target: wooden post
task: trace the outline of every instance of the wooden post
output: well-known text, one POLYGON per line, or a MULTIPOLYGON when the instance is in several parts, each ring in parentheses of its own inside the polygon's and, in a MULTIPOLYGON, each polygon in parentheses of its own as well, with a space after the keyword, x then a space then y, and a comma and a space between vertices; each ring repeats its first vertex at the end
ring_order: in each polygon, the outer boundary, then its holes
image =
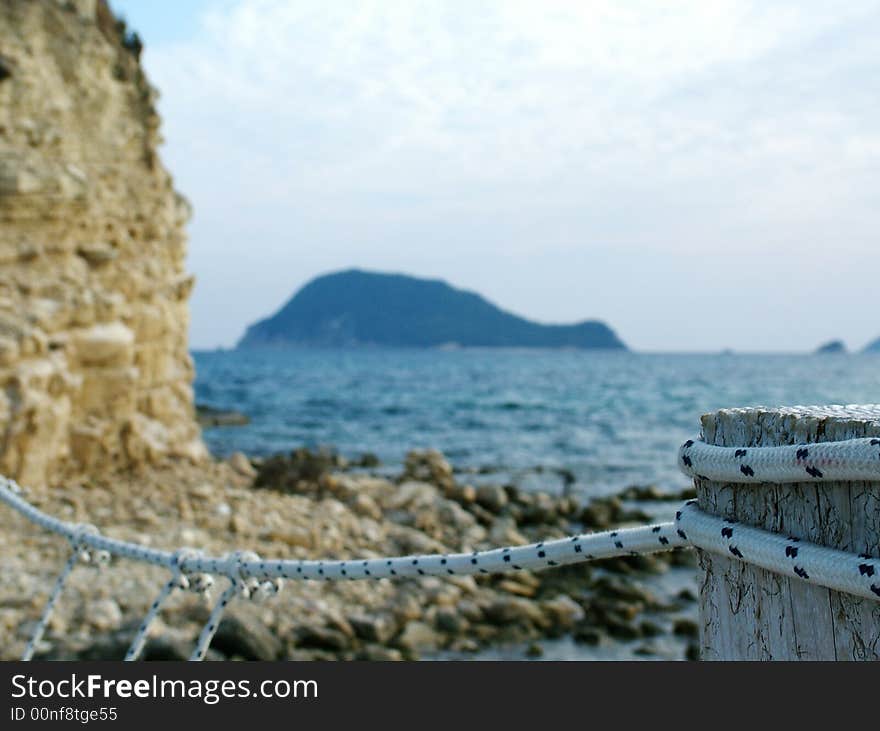
MULTIPOLYGON (((818 587, 721 556, 699 551, 702 572, 700 589, 701 655, 703 660, 880 660, 880 603, 818 587)), ((696 480, 699 505, 706 512, 845 551, 880 556, 880 483, 850 482, 742 485, 696 480)), ((708 444, 729 447, 760 447, 843 440, 856 437, 880 437, 880 410, 855 407, 798 407, 790 408, 727 409, 702 416, 703 437, 708 444)))

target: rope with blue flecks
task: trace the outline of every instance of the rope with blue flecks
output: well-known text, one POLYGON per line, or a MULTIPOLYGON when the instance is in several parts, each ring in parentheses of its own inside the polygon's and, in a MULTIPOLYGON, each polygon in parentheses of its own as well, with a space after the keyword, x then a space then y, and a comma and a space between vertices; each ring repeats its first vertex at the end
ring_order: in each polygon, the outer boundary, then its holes
POLYGON ((773 447, 743 448, 713 446, 701 441, 687 440, 679 450, 679 467, 687 475, 694 478, 733 483, 786 483, 812 481, 880 481, 880 438, 863 438, 843 441, 773 447))
MULTIPOLYGON (((79 558, 116 556, 164 567, 172 572, 137 631, 125 660, 139 658, 151 625, 165 601, 177 588, 209 593, 215 575, 222 575, 230 582, 213 607, 190 659, 203 660, 226 607, 236 597, 264 599, 280 592, 282 579, 323 581, 490 574, 509 571, 538 570, 609 557, 644 554, 692 546, 831 589, 880 601, 880 559, 867 554, 855 555, 720 518, 701 511, 692 500, 679 509, 673 522, 587 534, 522 546, 464 553, 339 560, 315 560, 263 559, 251 552, 235 552, 215 558, 191 549, 167 552, 103 536, 93 527, 63 522, 37 509, 22 497, 22 489, 13 481, 0 477, 0 500, 42 528, 67 538, 72 547, 72 554, 55 584, 23 659, 31 659, 66 582, 79 558)), ((841 442, 745 449, 717 447, 689 439, 679 450, 679 465, 684 473, 694 478, 737 483, 784 483, 809 481, 880 481, 880 439, 857 439, 841 442)))

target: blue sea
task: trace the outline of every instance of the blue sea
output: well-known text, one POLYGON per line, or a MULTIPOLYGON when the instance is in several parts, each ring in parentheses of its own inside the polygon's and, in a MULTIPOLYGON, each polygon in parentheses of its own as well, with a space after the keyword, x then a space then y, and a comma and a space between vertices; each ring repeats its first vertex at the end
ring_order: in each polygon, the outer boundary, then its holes
POLYGON ((219 457, 239 449, 250 455, 266 455, 304 446, 328 446, 351 458, 369 451, 379 457, 388 472, 396 472, 409 449, 432 447, 443 451, 455 466, 475 473, 466 481, 505 481, 530 489, 559 490, 563 484, 555 470, 564 469, 575 475, 574 492, 584 497, 615 492, 627 486, 652 484, 677 490, 686 484, 675 465, 678 444, 699 432, 700 414, 720 407, 833 403, 874 403, 880 400, 880 356, 832 355, 647 354, 580 351, 471 349, 448 350, 367 349, 361 350, 216 351, 195 353, 197 402, 243 412, 251 418, 249 426, 206 429, 204 436, 211 450, 219 457))

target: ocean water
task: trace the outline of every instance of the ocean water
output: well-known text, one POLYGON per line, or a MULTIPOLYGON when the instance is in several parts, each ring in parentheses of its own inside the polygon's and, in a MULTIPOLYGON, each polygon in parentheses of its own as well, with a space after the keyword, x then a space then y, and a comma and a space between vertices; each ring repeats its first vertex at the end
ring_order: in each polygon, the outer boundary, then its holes
POLYGON ((558 469, 574 474, 573 492, 582 496, 608 494, 633 484, 679 489, 687 483, 675 465, 679 443, 699 432, 699 415, 720 407, 833 403, 874 403, 880 401, 880 357, 867 355, 673 355, 583 351, 471 349, 453 350, 368 349, 364 350, 216 351, 194 353, 197 371, 196 394, 198 403, 245 412, 252 420, 248 426, 207 429, 204 436, 211 450, 220 457, 238 449, 254 456, 282 452, 301 446, 331 446, 347 457, 373 452, 390 473, 398 470, 408 449, 432 447, 442 450, 456 467, 473 471, 465 480, 511 481, 528 489, 562 490, 558 469))

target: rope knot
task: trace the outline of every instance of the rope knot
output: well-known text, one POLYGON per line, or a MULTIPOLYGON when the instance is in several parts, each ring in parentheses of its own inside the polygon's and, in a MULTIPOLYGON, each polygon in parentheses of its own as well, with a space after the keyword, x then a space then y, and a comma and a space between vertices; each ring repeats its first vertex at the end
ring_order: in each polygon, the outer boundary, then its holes
POLYGON ((94 557, 96 562, 109 562, 109 553, 105 551, 97 551, 93 557, 86 540, 86 536, 97 536, 101 534, 95 525, 88 523, 75 524, 72 534, 69 539, 73 549, 82 563, 91 563, 94 557), (100 554, 107 554, 106 559, 100 554))
POLYGON ((18 497, 25 497, 26 493, 25 489, 13 480, 5 477, 0 477, 0 484, 18 497))
POLYGON ((108 566, 111 562, 112 556, 110 552, 106 550, 103 549, 96 551, 94 557, 96 564, 100 567, 108 566))
MULTIPOLYGON (((184 566, 187 561, 192 561, 197 559, 203 554, 199 550, 187 547, 182 547, 172 554, 171 566, 174 573, 171 580, 176 588, 183 590, 191 588, 192 584, 191 578, 184 570, 184 566)), ((195 578, 194 573, 192 577, 195 578)))
POLYGON ((260 583, 256 594, 253 598, 257 601, 263 601, 279 594, 283 588, 284 583, 282 578, 279 577, 273 580, 265 580, 260 583))
POLYGON ((211 574, 204 573, 200 573, 186 577, 187 583, 191 591, 195 593, 204 595, 206 598, 210 596, 210 593, 214 585, 215 581, 211 574))
POLYGON ((235 551, 226 556, 224 573, 236 587, 239 593, 245 598, 250 598, 256 594, 260 587, 260 580, 250 572, 246 570, 245 564, 259 562, 259 555, 251 551, 235 551))
POLYGON ((197 571, 204 553, 200 550, 186 547, 178 550, 172 556, 172 566, 175 571, 178 586, 183 589, 189 589, 193 592, 208 598, 215 582, 213 576, 209 573, 197 571), (196 570, 187 570, 187 564, 192 564, 196 570))

